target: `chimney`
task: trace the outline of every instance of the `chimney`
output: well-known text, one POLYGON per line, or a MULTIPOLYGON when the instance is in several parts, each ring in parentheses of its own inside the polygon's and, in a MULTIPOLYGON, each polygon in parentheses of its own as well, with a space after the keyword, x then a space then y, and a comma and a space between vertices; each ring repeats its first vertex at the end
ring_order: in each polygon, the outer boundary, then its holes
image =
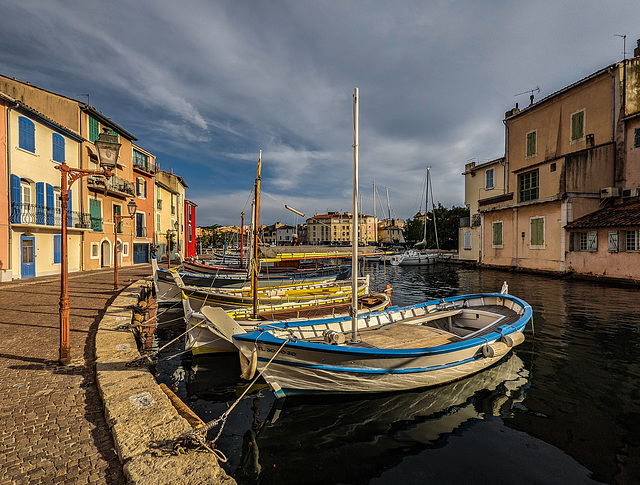
POLYGON ((634 50, 634 57, 640 56, 640 39, 638 39, 637 42, 637 46, 634 50))
POLYGON ((170 172, 173 176, 173 170, 174 169, 170 168, 170 172))

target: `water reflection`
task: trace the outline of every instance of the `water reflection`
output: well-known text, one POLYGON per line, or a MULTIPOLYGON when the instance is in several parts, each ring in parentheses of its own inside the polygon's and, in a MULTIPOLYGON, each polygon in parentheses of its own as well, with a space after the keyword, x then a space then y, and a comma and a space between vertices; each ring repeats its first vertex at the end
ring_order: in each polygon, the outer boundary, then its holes
MULTIPOLYGON (((394 304, 405 305, 458 294, 498 290, 506 279, 511 293, 528 301, 534 309, 533 325, 527 328, 525 341, 507 361, 463 381, 425 391, 355 399, 317 399, 276 401, 263 382, 233 411, 217 445, 230 459, 225 469, 243 483, 472 483, 518 481, 525 483, 639 483, 640 471, 640 302, 637 289, 509 272, 442 265, 423 267, 366 266, 375 286, 393 285, 394 304)), ((236 355, 211 359, 189 359, 185 356, 159 363, 159 381, 166 383, 206 421, 219 417, 243 388, 236 355)), ((159 344, 185 331, 179 324, 176 330, 163 329, 158 335, 159 344)), ((177 356, 182 348, 178 342, 172 349, 177 356)))
POLYGON ((421 392, 412 392, 355 399, 318 398, 292 399, 277 402, 265 422, 254 420, 252 428, 246 431, 240 468, 233 475, 239 483, 299 483, 302 471, 305 483, 366 483, 387 469, 395 467, 410 455, 414 455, 427 448, 443 446, 450 435, 470 421, 482 419, 486 416, 510 416, 514 405, 524 399, 524 389, 528 383, 528 374, 521 359, 512 353, 507 359, 483 372, 455 383, 421 392), (350 465, 345 460, 358 465, 350 465))

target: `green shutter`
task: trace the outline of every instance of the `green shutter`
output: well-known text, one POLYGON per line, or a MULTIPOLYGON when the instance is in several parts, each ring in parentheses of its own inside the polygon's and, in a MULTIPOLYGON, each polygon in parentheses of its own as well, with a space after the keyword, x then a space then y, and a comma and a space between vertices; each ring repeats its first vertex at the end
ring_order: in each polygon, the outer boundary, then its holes
POLYGON ((497 222, 499 223, 493 223, 493 245, 496 246, 500 246, 503 244, 502 237, 502 222, 497 222))
POLYGON ((95 142, 98 139, 99 135, 99 122, 95 119, 91 117, 89 117, 89 138, 91 142, 95 142))
POLYGON ((537 153, 536 138, 537 133, 535 130, 534 132, 528 133, 526 136, 526 156, 533 156, 537 153))
POLYGON ((640 128, 636 128, 635 131, 634 143, 634 147, 636 148, 640 147, 640 128))
POLYGON ((531 246, 540 246, 544 245, 544 218, 537 218, 535 219, 531 219, 531 246))
POLYGON ((93 231, 102 231, 101 203, 101 201, 97 199, 90 199, 90 209, 91 227, 93 231))
POLYGON ((577 140, 583 138, 584 134, 584 110, 579 112, 572 115, 572 123, 571 140, 577 140))

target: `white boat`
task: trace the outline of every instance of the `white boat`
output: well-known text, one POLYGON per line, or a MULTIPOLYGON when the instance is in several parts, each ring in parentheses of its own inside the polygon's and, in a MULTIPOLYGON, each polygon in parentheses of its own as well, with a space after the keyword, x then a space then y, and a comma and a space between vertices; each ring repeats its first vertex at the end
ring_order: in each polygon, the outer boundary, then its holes
POLYGON ((396 266, 418 266, 435 264, 440 259, 436 220, 435 219, 435 210, 433 202, 433 195, 431 192, 431 202, 435 237, 437 248, 436 250, 420 250, 427 246, 427 226, 428 214, 429 192, 432 187, 430 175, 430 169, 428 166, 427 171, 425 189, 425 219, 423 227, 423 240, 416 244, 416 249, 411 249, 404 252, 393 255, 390 259, 390 264, 396 266))
POLYGON ((401 253, 392 255, 389 260, 390 264, 396 266, 418 266, 436 264, 439 258, 439 253, 435 252, 428 252, 411 249, 401 253))
MULTIPOLYGON (((405 390, 437 385, 462 378, 491 366, 524 340, 523 330, 532 317, 532 309, 525 301, 508 294, 506 282, 501 292, 466 295, 431 301, 403 308, 393 307, 384 311, 363 315, 357 315, 357 297, 353 293, 351 317, 315 319, 305 322, 281 322, 257 327, 255 331, 247 332, 221 311, 214 322, 217 331, 232 341, 239 350, 248 370, 245 374, 249 379, 256 368, 278 397, 296 394, 331 393, 372 393, 405 390)), ((358 91, 356 87, 354 94, 354 171, 353 195, 352 262, 353 274, 357 274, 358 213, 357 209, 358 165, 358 91)))

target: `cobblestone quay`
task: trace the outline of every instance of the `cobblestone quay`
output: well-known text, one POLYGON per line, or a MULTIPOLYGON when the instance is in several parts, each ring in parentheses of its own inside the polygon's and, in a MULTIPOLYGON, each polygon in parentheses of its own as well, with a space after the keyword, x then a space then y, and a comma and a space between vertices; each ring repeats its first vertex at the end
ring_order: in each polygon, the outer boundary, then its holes
MULTIPOLYGON (((94 357, 95 334, 102 315, 119 292, 113 290, 113 269, 69 274, 71 366, 58 366, 59 348, 59 314, 60 276, 49 276, 0 284, 0 484, 58 483, 81 484, 87 483, 114 484, 125 483, 122 467, 115 452, 112 436, 105 420, 103 405, 95 382, 94 357)), ((120 288, 151 274, 150 264, 119 268, 120 288)))

